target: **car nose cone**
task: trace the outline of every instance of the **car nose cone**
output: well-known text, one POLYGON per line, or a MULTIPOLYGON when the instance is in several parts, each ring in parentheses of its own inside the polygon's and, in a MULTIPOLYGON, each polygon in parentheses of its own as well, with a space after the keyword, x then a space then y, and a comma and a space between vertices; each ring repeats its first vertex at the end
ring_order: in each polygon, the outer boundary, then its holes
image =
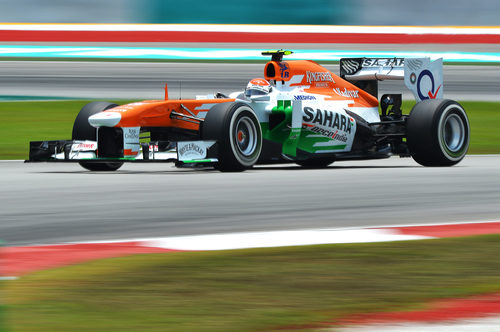
POLYGON ((93 126, 94 127, 99 127, 103 126, 108 127, 113 127, 119 123, 121 119, 121 114, 116 112, 102 112, 93 115, 88 118, 89 124, 93 126))

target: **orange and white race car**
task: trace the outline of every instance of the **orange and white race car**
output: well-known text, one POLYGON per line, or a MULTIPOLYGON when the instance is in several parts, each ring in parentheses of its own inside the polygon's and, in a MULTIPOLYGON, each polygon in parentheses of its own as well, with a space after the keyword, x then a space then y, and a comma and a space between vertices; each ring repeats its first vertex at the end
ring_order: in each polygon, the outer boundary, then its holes
POLYGON ((459 103, 443 98, 442 59, 432 61, 428 58, 353 58, 341 59, 339 76, 313 61, 300 60, 284 61, 283 57, 293 52, 280 50, 262 53, 273 58, 264 67, 263 77, 250 80, 245 90, 235 92, 227 96, 218 93, 193 99, 169 100, 166 86, 164 100, 149 100, 123 105, 100 102, 93 102, 83 107, 74 122, 72 140, 30 142, 29 162, 44 161, 77 162, 90 171, 115 171, 125 162, 175 162, 177 166, 196 165, 214 166, 223 171, 240 171, 262 163, 296 163, 304 167, 324 167, 337 160, 386 158, 392 155, 411 156, 418 163, 427 166, 451 166, 462 160, 468 149, 470 138, 469 122, 465 111, 459 103), (417 102, 408 116, 402 113, 401 106, 401 94, 385 94, 378 100, 378 80, 401 79, 413 93, 417 102))

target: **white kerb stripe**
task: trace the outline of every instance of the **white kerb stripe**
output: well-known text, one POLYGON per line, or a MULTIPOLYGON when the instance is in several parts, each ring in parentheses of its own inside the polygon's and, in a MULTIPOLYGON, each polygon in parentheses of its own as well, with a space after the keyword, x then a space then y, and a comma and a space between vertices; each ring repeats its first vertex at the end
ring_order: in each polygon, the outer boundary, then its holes
POLYGON ((144 246, 180 250, 219 250, 274 247, 325 244, 344 243, 356 243, 379 242, 413 240, 430 239, 434 237, 400 234, 398 231, 390 229, 357 229, 355 230, 314 230, 292 231, 256 232, 243 233, 221 234, 205 235, 185 236, 161 238, 146 240, 140 244, 144 246))
POLYGON ((15 276, 0 276, 0 281, 7 281, 16 280, 20 278, 16 276, 15 276))

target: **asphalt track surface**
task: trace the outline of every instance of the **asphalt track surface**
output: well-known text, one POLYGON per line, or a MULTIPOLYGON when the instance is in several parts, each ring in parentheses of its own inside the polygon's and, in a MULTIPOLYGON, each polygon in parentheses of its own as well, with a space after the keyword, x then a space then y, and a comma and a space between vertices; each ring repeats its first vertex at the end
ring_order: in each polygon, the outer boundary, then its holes
POLYGON ((56 163, 38 163, 24 164, 20 161, 0 161, 0 237, 9 245, 48 244, 70 241, 85 241, 252 231, 435 223, 448 222, 499 220, 500 214, 500 156, 467 156, 463 162, 451 168, 428 168, 417 165, 412 159, 404 158, 335 163, 325 170, 305 170, 294 165, 260 166, 242 173, 222 173, 212 170, 177 169, 170 164, 125 164, 119 171, 112 173, 84 171, 78 164, 56 163))
MULTIPOLYGON (((171 99, 184 98, 192 98, 198 95, 218 92, 229 93, 234 91, 243 90, 250 79, 263 76, 264 64, 246 64, 236 63, 232 64, 212 63, 153 63, 131 62, 25 61, 0 61, 0 99, 2 96, 61 97, 90 99, 94 98, 105 99, 163 99, 165 82, 169 87, 169 95, 171 99)), ((467 100, 500 101, 500 66, 463 66, 453 65, 444 67, 444 87, 445 97, 459 101, 467 100)), ((380 95, 384 93, 403 93, 403 99, 413 99, 412 95, 404 86, 403 81, 386 81, 379 84, 380 95)), ((339 72, 338 65, 326 65, 326 67, 335 73, 339 72)))
MULTIPOLYGON (((237 174, 225 174, 208 170, 179 170, 168 164, 141 165, 129 163, 116 173, 90 173, 73 164, 23 164, 19 162, 0 162, 0 238, 10 245, 50 243, 229 232, 296 229, 323 227, 350 227, 398 224, 498 219, 500 214, 500 157, 476 157, 467 157, 463 163, 451 168, 422 168, 410 159, 392 158, 388 160, 338 163, 325 170, 304 170, 292 165, 281 167, 258 167, 254 170, 237 174)), ((0 89, 2 95, 43 97, 163 99, 163 86, 168 81, 170 98, 190 98, 195 95, 217 91, 228 92, 243 89, 250 78, 262 76, 263 64, 137 63, 79 62, 37 62, 9 61, 0 63, 0 89)), ((500 100, 500 66, 445 66, 445 96, 458 100, 500 100)), ((381 92, 404 91, 403 81, 381 82, 381 92)), ((326 66, 337 73, 338 66, 326 66)))

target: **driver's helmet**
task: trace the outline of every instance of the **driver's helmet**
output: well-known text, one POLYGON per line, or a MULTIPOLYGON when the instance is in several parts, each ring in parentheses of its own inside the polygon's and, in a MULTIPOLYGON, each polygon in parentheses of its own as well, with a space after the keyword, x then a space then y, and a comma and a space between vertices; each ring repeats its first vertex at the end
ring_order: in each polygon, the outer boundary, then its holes
POLYGON ((245 91, 245 96, 248 97, 260 95, 266 95, 270 93, 271 91, 271 87, 270 83, 266 80, 261 78, 253 78, 248 84, 245 91))

